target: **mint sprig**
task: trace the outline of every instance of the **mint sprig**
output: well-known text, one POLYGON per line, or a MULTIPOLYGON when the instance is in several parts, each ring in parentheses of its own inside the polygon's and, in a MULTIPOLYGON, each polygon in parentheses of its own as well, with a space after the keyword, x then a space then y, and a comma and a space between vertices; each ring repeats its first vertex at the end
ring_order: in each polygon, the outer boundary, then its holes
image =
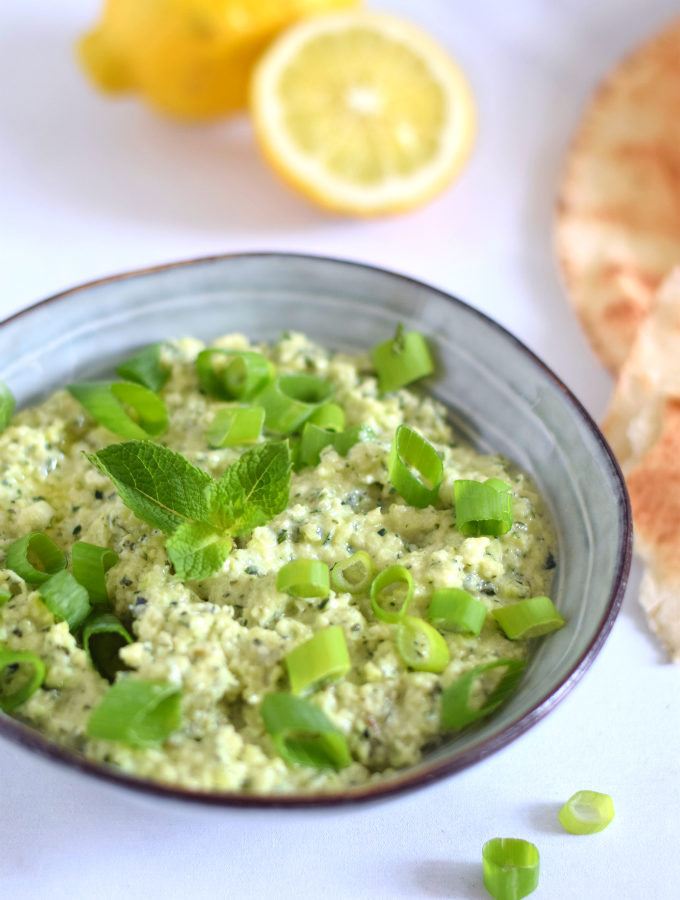
POLYGON ((232 536, 240 536, 269 521, 287 507, 290 488, 291 459, 288 441, 275 441, 259 444, 247 451, 227 469, 219 482, 177 452, 147 441, 132 441, 110 445, 95 454, 86 454, 87 458, 114 483, 123 502, 143 521, 171 535, 165 546, 178 576, 195 581, 208 577, 220 569, 230 552, 232 536))

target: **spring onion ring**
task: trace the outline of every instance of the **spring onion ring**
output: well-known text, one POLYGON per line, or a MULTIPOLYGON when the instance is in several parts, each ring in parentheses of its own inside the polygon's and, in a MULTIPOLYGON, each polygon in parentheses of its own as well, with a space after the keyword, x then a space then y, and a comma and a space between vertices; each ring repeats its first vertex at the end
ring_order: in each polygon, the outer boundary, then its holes
POLYGON ((534 891, 538 885, 539 875, 539 854, 535 845, 525 840, 512 838, 495 838, 484 843, 482 853, 484 886, 495 900, 520 900, 534 891))
POLYGON ((319 708, 309 701, 292 694, 274 693, 266 696, 261 704, 261 713, 265 726, 279 754, 288 765, 340 769, 352 763, 346 739, 319 708))
POLYGON ((559 811, 558 816, 560 822, 567 832, 574 834, 583 835, 597 833, 605 829, 614 818, 614 808, 612 798, 607 794, 586 790, 581 790, 572 795, 559 811))
POLYGON ((45 582, 53 575, 66 568, 67 564, 66 556, 48 536, 41 532, 36 531, 13 542, 7 549, 6 566, 30 584, 41 584, 45 582))
POLYGON ((326 598, 330 592, 330 576, 328 567, 324 562, 313 559, 295 559, 283 566, 277 574, 276 586, 278 590, 299 598, 326 598))
POLYGON ((404 664, 413 670, 440 673, 444 671, 450 661, 450 652, 446 642, 440 633, 423 619, 411 616, 405 616, 397 625, 396 647, 404 664))
POLYGON ((87 731, 89 738, 116 741, 137 748, 157 748, 179 727, 181 720, 181 693, 179 687, 171 684, 138 680, 130 677, 118 678, 89 716, 87 731))
POLYGON ((371 606, 376 617, 382 621, 393 624, 399 622, 404 616, 413 596, 414 586, 411 574, 403 565, 391 565, 374 578, 370 588, 370 598, 371 606))
POLYGON ((27 651, 17 652, 0 647, 0 708, 5 712, 11 712, 17 708, 33 695, 40 687, 44 681, 46 670, 43 661, 35 654, 27 651), (6 671, 9 667, 13 674, 8 677, 6 671), (11 683, 16 679, 20 682, 17 686, 11 683), (19 671, 23 677, 18 679, 19 671), (26 668, 30 669, 29 673, 25 672, 26 668))
POLYGON ((400 425, 396 430, 391 446, 388 464, 388 470, 390 481, 402 498, 409 504, 418 508, 424 508, 436 502, 443 475, 443 466, 442 459, 429 442, 414 430, 405 425, 400 425))
POLYGON ((456 588, 445 588, 434 591, 425 617, 437 628, 443 631, 447 631, 479 635, 487 615, 487 608, 484 603, 476 599, 462 589, 456 588))
POLYGON ((285 662, 289 677, 292 693, 299 694, 310 692, 331 681, 339 680, 350 671, 351 664, 344 633, 340 626, 335 625, 325 628, 286 655, 285 662))

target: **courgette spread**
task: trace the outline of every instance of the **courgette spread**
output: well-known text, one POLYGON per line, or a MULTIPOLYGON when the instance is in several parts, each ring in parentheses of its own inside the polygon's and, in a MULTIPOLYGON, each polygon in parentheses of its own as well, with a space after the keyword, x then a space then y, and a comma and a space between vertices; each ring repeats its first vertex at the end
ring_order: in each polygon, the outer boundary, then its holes
MULTIPOLYGON (((500 455, 482 455, 455 439, 442 406, 417 388, 397 387, 381 393, 374 358, 329 352, 298 333, 286 333, 274 346, 254 345, 238 334, 216 340, 209 355, 197 339, 170 340, 156 348, 156 379, 142 366, 120 369, 125 380, 59 391, 43 403, 16 413, 0 436, 0 699, 4 709, 63 746, 139 777, 199 790, 267 793, 332 791, 363 784, 418 761, 424 752, 500 703, 499 676, 520 671, 529 641, 508 638, 492 612, 534 597, 547 602, 555 561, 554 532, 532 479, 500 455), (471 526, 456 520, 468 482, 488 483, 510 514, 497 514, 493 495, 471 526), (448 623, 444 613, 451 588, 465 611, 448 623), (107 633, 109 660, 99 660, 96 641, 107 633), (161 400, 160 406, 129 386, 136 381, 161 400), (250 411, 237 428, 236 408, 250 411)), ((467 491, 466 511, 479 502, 467 491)), ((558 626, 533 625, 535 634, 558 626)))

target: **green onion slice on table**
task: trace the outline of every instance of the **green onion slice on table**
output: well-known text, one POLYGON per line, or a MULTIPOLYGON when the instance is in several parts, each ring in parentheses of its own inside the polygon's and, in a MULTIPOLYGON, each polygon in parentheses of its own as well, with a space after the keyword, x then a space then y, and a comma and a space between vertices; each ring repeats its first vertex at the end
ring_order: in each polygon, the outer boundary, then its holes
POLYGON ((80 540, 71 546, 71 563, 73 575, 78 583, 82 585, 88 592, 91 603, 96 604, 108 604, 108 598, 106 583, 106 572, 119 561, 118 554, 107 548, 91 544, 80 540))
POLYGON ((406 615, 398 624, 396 643, 398 652, 403 661, 410 669, 438 673, 442 673, 450 661, 450 655, 448 645, 440 633, 423 619, 406 615))
POLYGON ((525 840, 512 838, 495 838, 484 843, 482 853, 484 886, 495 900, 519 900, 533 892, 538 885, 539 875, 539 854, 535 845, 525 840))
POLYGON ((71 631, 75 631, 89 615, 91 608, 87 589, 77 582, 73 575, 66 571, 61 571, 51 577, 40 585, 38 589, 41 599, 49 611, 59 619, 66 621, 71 631))
POLYGON ((0 708, 5 712, 11 712, 22 704, 39 689, 45 678, 45 666, 42 660, 34 653, 23 651, 19 652, 0 647, 0 708))
POLYGON ((506 533, 511 529, 513 522, 513 514, 512 497, 507 484, 499 479, 490 479, 485 482, 470 480, 455 480, 454 485, 454 498, 457 528, 465 536, 478 536, 483 535, 498 536, 506 533))
POLYGON ((403 326, 399 325, 394 338, 380 344, 372 350, 371 357, 377 374, 379 392, 386 393, 395 390, 432 373, 435 367, 426 341, 420 332, 405 332, 403 326))
POLYGON ((325 379, 307 374, 280 375, 261 392, 256 396, 256 403, 265 408, 265 427, 270 431, 283 435, 290 434, 300 429, 318 407, 330 400, 334 390, 333 385, 325 379))
POLYGON ((414 589, 412 576, 408 569, 400 565, 393 565, 384 570, 374 578, 370 590, 370 598, 371 606, 376 617, 382 621, 393 624, 399 622, 405 615, 412 598, 414 589))
POLYGON ((139 748, 151 748, 160 746, 181 724, 181 695, 180 688, 172 684, 139 680, 125 676, 113 684, 92 712, 88 724, 88 737, 115 741, 139 748))
POLYGON ((559 811, 558 818, 565 830, 573 834, 582 835, 596 833, 605 829, 614 818, 614 810, 612 798, 607 794, 586 790, 581 790, 572 795, 559 811))
POLYGON ((330 721, 322 711, 311 702, 292 694, 274 693, 266 696, 261 706, 261 712, 265 727, 282 759, 291 766, 308 766, 318 768, 332 768, 337 770, 348 766, 352 761, 345 737, 330 721))
POLYGON ((273 363, 257 352, 220 349, 207 349, 199 353, 196 360, 197 375, 202 386, 207 392, 223 400, 249 400, 273 380, 276 371, 273 363))
POLYGON ((9 388, 4 382, 0 381, 0 433, 9 425, 15 408, 15 398, 9 388))
POLYGON ((468 671, 444 690, 441 696, 441 725, 444 730, 458 730, 490 714, 506 700, 516 689, 525 667, 525 661, 508 657, 479 665, 468 671), (495 682, 489 687, 491 681, 495 682))
POLYGON ((369 555, 364 551, 357 551, 350 557, 335 564, 331 571, 331 582, 334 590, 338 592, 345 592, 353 594, 367 593, 373 580, 373 564, 369 555))
POLYGON ((209 445, 214 448, 231 447, 257 442, 261 436, 265 415, 264 408, 259 406, 249 407, 231 407, 218 410, 206 431, 206 438, 209 445))
POLYGON ((166 431, 168 424, 167 410, 159 396, 142 385, 131 382, 111 382, 101 381, 68 385, 67 389, 97 422, 119 436, 133 440, 147 440, 161 435, 166 431))
POLYGON ((40 584, 45 582, 53 575, 65 569, 67 565, 66 555, 59 548, 48 536, 41 532, 36 531, 13 542, 7 549, 6 566, 30 584, 40 584))
POLYGON ((414 430, 404 425, 400 425, 395 432, 389 455, 388 470, 390 481, 397 491, 406 502, 418 508, 424 508, 436 502, 443 475, 443 464, 441 458, 432 445, 414 430))
POLYGON ((139 384, 156 393, 164 387, 170 375, 170 368, 163 363, 161 358, 163 343, 155 343, 149 345, 130 357, 116 368, 116 374, 124 380, 139 384))
POLYGON ((95 611, 83 622, 82 639, 83 646, 95 668, 103 677, 112 682, 116 673, 125 667, 119 656, 119 650, 124 646, 132 642, 132 638, 117 617, 107 611, 95 611))
POLYGON ((283 566, 278 572, 276 585, 278 590, 299 598, 323 598, 328 596, 330 592, 330 576, 327 564, 321 561, 313 559, 295 559, 283 566))
POLYGON ((445 588, 434 591, 426 614, 427 618, 438 630, 479 635, 483 626, 487 612, 487 608, 484 603, 476 599, 462 589, 456 588, 445 588))
POLYGON ((564 625, 565 621, 549 598, 545 596, 532 597, 491 611, 494 617, 508 638, 513 640, 537 637, 559 629, 564 625))
POLYGON ((334 625, 317 632, 314 636, 287 654, 285 660, 292 692, 298 694, 312 691, 323 685, 341 678, 349 672, 351 664, 344 633, 340 626, 334 625))

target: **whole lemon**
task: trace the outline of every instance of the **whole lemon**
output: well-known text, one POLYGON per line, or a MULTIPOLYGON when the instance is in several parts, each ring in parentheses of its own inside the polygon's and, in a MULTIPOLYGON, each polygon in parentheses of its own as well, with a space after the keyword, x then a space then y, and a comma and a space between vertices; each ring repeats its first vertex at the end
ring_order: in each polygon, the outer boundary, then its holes
POLYGON ((356 7, 360 0, 106 0, 100 23, 78 43, 79 57, 87 73, 100 88, 108 92, 137 91, 155 108, 168 115, 184 118, 208 119, 237 111, 246 107, 250 74, 259 55, 275 36, 293 22, 316 13, 356 7))

